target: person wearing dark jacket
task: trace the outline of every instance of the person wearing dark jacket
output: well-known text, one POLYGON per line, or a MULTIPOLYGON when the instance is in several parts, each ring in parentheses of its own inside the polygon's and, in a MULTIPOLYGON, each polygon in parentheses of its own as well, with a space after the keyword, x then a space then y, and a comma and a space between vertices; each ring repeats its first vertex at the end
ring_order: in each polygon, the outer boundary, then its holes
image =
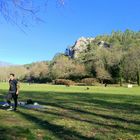
POLYGON ((10 75, 9 84, 9 89, 8 94, 6 98, 7 100, 7 104, 8 102, 10 109, 9 107, 8 111, 12 110, 16 111, 18 103, 17 101, 19 92, 19 84, 17 80, 16 81, 15 76, 12 72, 10 75), (14 108, 12 107, 11 102, 12 98, 14 101, 14 108))

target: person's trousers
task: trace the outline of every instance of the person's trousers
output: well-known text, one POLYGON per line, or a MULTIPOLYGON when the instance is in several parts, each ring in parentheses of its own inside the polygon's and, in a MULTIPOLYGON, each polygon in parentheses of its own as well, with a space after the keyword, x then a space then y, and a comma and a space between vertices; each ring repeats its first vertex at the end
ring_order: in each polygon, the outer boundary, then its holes
POLYGON ((9 105, 10 107, 11 105, 11 101, 13 98, 14 102, 14 107, 15 111, 17 107, 17 103, 18 95, 15 93, 11 93, 9 92, 6 98, 7 102, 9 105))

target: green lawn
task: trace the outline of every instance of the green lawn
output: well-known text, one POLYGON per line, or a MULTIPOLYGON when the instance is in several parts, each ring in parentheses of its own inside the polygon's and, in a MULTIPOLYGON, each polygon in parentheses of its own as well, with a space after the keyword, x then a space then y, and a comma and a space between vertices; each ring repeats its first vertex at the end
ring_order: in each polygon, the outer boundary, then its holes
MULTIPOLYGON (((17 112, 9 112, 0 108, 0 140, 87 140, 140 140, 140 87, 135 87, 130 89, 123 87, 89 87, 88 91, 86 87, 67 87, 63 86, 39 85, 35 84, 31 85, 25 84, 21 84, 21 90, 19 100, 21 101, 25 101, 30 98, 39 103, 46 106, 46 109, 34 110, 19 107, 17 112)), ((3 97, 6 93, 8 88, 8 84, 0 83, 0 101, 3 101, 3 97)))

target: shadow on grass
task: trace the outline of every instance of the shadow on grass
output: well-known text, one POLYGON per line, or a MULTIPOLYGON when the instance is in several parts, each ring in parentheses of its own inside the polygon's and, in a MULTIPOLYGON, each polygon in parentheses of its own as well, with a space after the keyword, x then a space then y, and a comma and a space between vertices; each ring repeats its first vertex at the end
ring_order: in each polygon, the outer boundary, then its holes
POLYGON ((21 139, 25 139, 34 140, 35 139, 33 135, 29 129, 28 128, 16 127, 8 127, 0 126, 0 140, 10 140, 21 139))
MULTIPOLYGON (((77 113, 77 112, 80 113, 91 115, 98 116, 96 117, 101 117, 101 118, 110 120, 110 119, 114 121, 119 121, 123 123, 132 123, 139 126, 140 125, 140 121, 134 120, 136 121, 132 120, 128 120, 123 118, 107 115, 101 114, 93 112, 89 112, 82 110, 77 109, 65 108, 63 106, 63 109, 67 109, 71 111, 73 111, 77 113)), ((97 124, 107 126, 114 128, 118 127, 115 125, 109 125, 98 123, 97 123, 94 121, 88 120, 88 119, 73 117, 75 116, 71 116, 65 113, 64 114, 55 112, 40 110, 36 110, 36 111, 45 113, 57 116, 60 116, 76 120, 85 122, 93 124, 97 124)), ((131 132, 140 133, 140 130, 131 129, 127 129, 130 130, 131 132)), ((122 129, 124 129, 124 127, 119 127, 122 129)), ((60 105, 59 106, 60 108, 60 105)))
MULTIPOLYGON (((134 114, 140 114, 140 103, 139 105, 140 100, 140 96, 135 96, 137 97, 130 95, 117 95, 115 94, 113 95, 101 93, 97 94, 99 93, 90 94, 92 93, 63 93, 59 92, 55 93, 53 92, 49 92, 47 93, 43 93, 46 94, 46 98, 37 98, 38 102, 39 102, 43 101, 44 103, 44 104, 55 103, 57 102, 58 104, 67 103, 67 102, 69 103, 78 104, 79 100, 81 103, 81 105, 85 104, 85 103, 92 107, 93 106, 98 106, 102 108, 110 109, 115 110, 119 110, 134 114), (133 103, 129 102, 125 102, 125 100, 127 101, 128 99, 132 101, 133 101, 133 103), (55 99, 55 96, 60 97, 60 98, 61 99, 55 99), (121 102, 116 102, 116 100, 121 100, 121 102), (135 104, 135 102, 137 99, 137 104, 135 104), (65 99, 63 99, 63 98, 67 98, 65 99), (111 98, 111 102, 110 100, 111 98), (45 102, 44 101, 45 100, 45 102)), ((35 92, 34 95, 36 94, 35 92)))
MULTIPOLYGON (((44 104, 54 102, 52 103, 56 102, 61 104, 62 102, 66 103, 67 102, 75 104, 79 103, 77 102, 79 101, 84 104, 85 103, 91 105, 89 106, 95 105, 103 108, 112 109, 119 109, 123 111, 127 111, 131 113, 140 114, 140 103, 139 105, 140 100, 140 96, 130 95, 114 94, 96 93, 90 94, 92 93, 73 93, 69 92, 65 93, 59 92, 43 92, 27 91, 29 92, 22 91, 19 97, 22 101, 22 99, 27 99, 31 98, 36 101, 36 98, 38 102, 44 102, 44 104), (59 99, 56 98, 59 97, 59 99)), ((4 99, 4 95, 0 95, 0 99, 4 99)), ((3 90, 0 90, 0 93, 7 93, 3 90)))
MULTIPOLYGON (((109 94, 99 93, 90 94, 92 93, 74 93, 48 92, 21 92, 21 99, 24 100, 31 98, 35 101, 43 105, 54 107, 55 107, 69 111, 73 112, 73 115, 64 114, 56 112, 48 111, 49 110, 42 111, 40 109, 40 113, 41 112, 52 115, 65 117, 68 118, 79 121, 97 125, 101 127, 105 127, 108 128, 121 130, 125 132, 130 132, 134 134, 139 134, 140 130, 136 129, 137 127, 132 128, 124 127, 122 123, 120 125, 116 122, 114 121, 119 121, 119 122, 137 125, 140 125, 140 121, 138 117, 137 120, 133 120, 133 116, 134 114, 139 115, 140 113, 140 107, 139 100, 140 102, 139 96, 125 95, 109 94), (75 113, 78 113, 79 115, 83 115, 83 114, 96 116, 107 120, 114 120, 113 124, 111 124, 103 123, 92 120, 88 118, 83 118, 74 116, 75 113), (117 116, 115 116, 99 113, 94 112, 94 106, 97 106, 102 109, 107 109, 111 111, 116 111, 117 116), (123 112, 127 114, 132 116, 129 119, 118 117, 118 112, 123 112), (91 109, 93 111, 88 111, 82 108, 84 104, 88 105, 91 109), (135 100, 136 102, 138 104, 135 104, 135 100)), ((57 137, 61 139, 71 140, 75 139, 79 140, 82 139, 86 140, 91 139, 93 140, 95 138, 89 138, 78 133, 70 129, 65 128, 65 127, 50 123, 49 121, 39 119, 39 118, 30 114, 22 112, 18 113, 23 116, 26 120, 32 121, 38 126, 46 130, 50 131, 57 137)))
MULTIPOLYGON (((140 109, 140 105, 136 104, 129 103, 123 102, 114 102, 101 99, 95 99, 97 98, 94 99, 90 100, 92 99, 87 100, 87 102, 92 103, 93 103, 93 106, 95 104, 101 106, 105 108, 112 109, 117 109, 124 110, 129 112, 133 111, 132 112, 138 111, 139 113, 140 109)), ((115 100, 115 97, 114 98, 115 100)))
MULTIPOLYGON (((123 122, 128 123, 132 123, 138 125, 140 125, 140 120, 129 120, 124 118, 113 116, 108 115, 104 114, 94 113, 96 112, 91 112, 81 109, 74 107, 69 106, 63 102, 62 103, 60 102, 46 102, 38 101, 39 103, 44 105, 56 107, 61 108, 67 110, 73 111, 79 113, 81 113, 89 115, 93 115, 99 117, 101 117, 105 119, 109 119, 110 121, 110 119, 123 122)), ((92 100, 93 106, 97 104, 98 105, 102 108, 112 109, 112 110, 114 109, 121 110, 125 109, 123 110, 127 111, 127 109, 130 115, 132 113, 133 116, 133 111, 137 112, 139 115, 140 111, 139 113, 140 110, 139 105, 132 105, 125 103, 127 104, 123 103, 115 103, 108 101, 101 100, 97 99, 94 99, 92 100)), ((76 104, 76 102, 72 102, 72 100, 70 103, 76 104)), ((83 99, 83 103, 85 102, 83 99)), ((90 106, 92 106, 91 103, 90 106)), ((82 102, 81 105, 82 107, 82 102)))
MULTIPOLYGON (((68 93, 54 92, 22 92, 21 95, 22 96, 21 99, 27 98, 25 99, 31 98, 37 102, 44 105, 49 105, 55 107, 57 107, 73 111, 85 114, 93 115, 101 117, 107 119, 112 119, 128 123, 132 123, 138 125, 140 124, 140 121, 138 120, 129 120, 119 117, 112 116, 108 115, 101 114, 97 114, 93 112, 88 112, 88 111, 77 108, 71 106, 67 106, 67 102, 68 103, 75 105, 83 106, 85 104, 91 107, 91 108, 94 106, 99 106, 100 108, 104 108, 113 110, 117 110, 124 111, 130 114, 140 114, 140 104, 135 104, 135 99, 136 100, 140 101, 140 96, 124 95, 111 94, 97 93, 92 94, 90 93, 72 93, 66 92, 68 93), (134 103, 122 102, 116 102, 116 100, 121 100, 123 99, 124 101, 129 99, 130 100, 134 102, 134 103), (55 98, 58 97, 59 97, 59 99, 55 98), (111 102, 110 100, 111 98, 111 102)), ((4 99, 4 95, 0 95, 0 99, 4 99)), ((3 90, 0 90, 0 93, 7 93, 3 90)))
MULTIPOLYGON (((121 126, 117 124, 111 124, 103 123, 87 119, 74 116, 74 115, 72 116, 71 114, 71 116, 65 113, 64 114, 55 112, 47 111, 40 110, 36 110, 36 111, 41 112, 52 115, 56 116, 63 117, 71 119, 78 121, 84 122, 92 124, 99 125, 101 127, 109 127, 113 129, 117 129, 122 130, 126 132, 131 132, 135 134, 140 134, 140 130, 128 128, 121 126)), ((56 105, 52 104, 48 104, 55 107, 60 107, 66 110, 68 110, 73 111, 77 113, 81 113, 91 115, 98 116, 96 117, 101 117, 105 119, 109 119, 109 120, 111 119, 115 121, 120 121, 124 123, 132 123, 136 125, 139 125, 140 123, 140 121, 137 121, 129 120, 117 117, 107 115, 99 114, 91 112, 89 112, 82 110, 71 108, 66 107, 55 104, 56 105)))
POLYGON ((62 126, 61 126, 54 124, 53 124, 46 120, 42 120, 37 117, 32 115, 28 113, 28 114, 21 111, 16 112, 21 115, 26 119, 29 121, 31 121, 39 127, 41 127, 43 129, 50 131, 58 138, 66 140, 98 140, 93 138, 89 138, 85 136, 84 136, 77 132, 69 129, 62 126))

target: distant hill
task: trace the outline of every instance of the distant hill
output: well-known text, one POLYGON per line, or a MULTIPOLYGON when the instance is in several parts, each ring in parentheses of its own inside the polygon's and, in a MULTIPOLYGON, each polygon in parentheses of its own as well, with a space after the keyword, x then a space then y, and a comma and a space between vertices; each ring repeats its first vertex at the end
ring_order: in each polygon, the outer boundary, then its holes
POLYGON ((0 67, 3 67, 12 66, 12 64, 7 62, 1 61, 0 62, 0 67))

